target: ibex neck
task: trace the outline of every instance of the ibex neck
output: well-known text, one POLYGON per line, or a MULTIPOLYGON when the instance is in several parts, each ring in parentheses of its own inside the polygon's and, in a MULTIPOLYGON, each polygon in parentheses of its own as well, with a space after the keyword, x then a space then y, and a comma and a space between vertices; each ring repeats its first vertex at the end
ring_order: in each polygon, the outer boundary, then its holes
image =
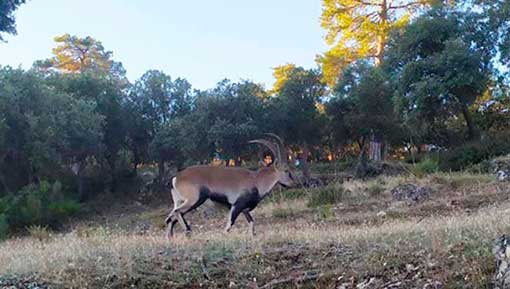
POLYGON ((276 174, 273 170, 263 169, 262 169, 257 172, 257 187, 261 196, 261 197, 265 197, 266 195, 270 193, 271 189, 275 186, 278 180, 276 174))

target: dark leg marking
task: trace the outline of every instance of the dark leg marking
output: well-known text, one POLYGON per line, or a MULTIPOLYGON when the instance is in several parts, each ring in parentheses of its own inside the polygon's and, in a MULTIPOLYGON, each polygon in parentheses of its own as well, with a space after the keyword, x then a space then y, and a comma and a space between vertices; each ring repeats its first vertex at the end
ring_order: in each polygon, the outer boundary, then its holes
POLYGON ((253 223, 253 219, 250 213, 248 213, 250 212, 246 210, 244 211, 243 212, 243 213, 246 219, 249 223, 253 223))
POLYGON ((235 222, 237 218, 242 211, 242 209, 241 208, 236 206, 233 211, 231 216, 230 223, 231 226, 234 225, 235 222))
POLYGON ((174 221, 173 219, 169 225, 169 229, 168 227, 169 232, 169 236, 172 237, 174 233, 174 228, 176 223, 178 222, 177 219, 174 219, 174 221))
POLYGON ((246 208, 250 211, 254 209, 257 206, 261 199, 261 197, 257 188, 255 187, 250 190, 252 191, 247 192, 240 197, 236 202, 234 205, 237 207, 241 208, 243 212, 246 208))

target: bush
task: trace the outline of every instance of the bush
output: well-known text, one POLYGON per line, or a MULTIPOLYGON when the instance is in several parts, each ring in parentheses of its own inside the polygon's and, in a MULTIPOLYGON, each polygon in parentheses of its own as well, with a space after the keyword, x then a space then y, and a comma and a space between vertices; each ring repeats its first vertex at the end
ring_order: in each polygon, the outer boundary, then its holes
POLYGON ((0 240, 6 237, 8 233, 9 229, 9 226, 7 221, 7 217, 5 214, 1 213, 0 214, 0 240))
POLYGON ((67 217, 76 214, 80 209, 80 204, 75 201, 71 200, 59 200, 61 201, 56 201, 49 204, 48 209, 51 216, 58 219, 66 218, 67 217))
POLYGON ((436 159, 429 157, 425 157, 418 163, 412 167, 412 171, 414 175, 420 176, 437 172, 439 171, 439 161, 436 159))
POLYGON ((384 192, 385 188, 384 186, 378 183, 370 183, 366 188, 366 190, 371 197, 376 197, 380 195, 384 192))
POLYGON ((26 228, 26 229, 31 237, 35 238, 42 242, 44 241, 48 241, 51 237, 51 234, 47 226, 32 225, 26 228))
POLYGON ((337 203, 341 201, 344 193, 343 187, 337 186, 330 186, 328 187, 324 187, 320 189, 309 195, 308 204, 307 202, 308 207, 316 207, 324 205, 328 205, 337 203))
POLYGON ((284 219, 294 217, 298 214, 297 213, 293 208, 275 208, 274 210, 273 208, 272 214, 274 218, 284 219))
POLYGON ((304 197, 307 193, 307 189, 303 188, 298 188, 294 189, 286 189, 278 191, 273 192, 269 197, 269 200, 273 202, 278 203, 282 201, 301 198, 304 197))
POLYGON ((441 170, 449 171, 450 170, 455 171, 462 170, 479 163, 485 160, 510 153, 510 135, 496 135, 491 137, 486 137, 485 140, 478 142, 473 142, 465 144, 442 154, 440 165, 441 170))
MULTIPOLYGON (((38 184, 32 184, 25 187, 15 194, 0 199, 0 216, 4 217, 3 226, 0 219, 0 227, 6 227, 10 230, 28 227, 33 225, 50 226, 55 226, 60 224, 64 219, 78 211, 80 206, 76 201, 65 198, 62 193, 60 183, 56 182, 52 184, 43 180, 38 184)), ((2 235, 0 230, 0 236, 2 235)))

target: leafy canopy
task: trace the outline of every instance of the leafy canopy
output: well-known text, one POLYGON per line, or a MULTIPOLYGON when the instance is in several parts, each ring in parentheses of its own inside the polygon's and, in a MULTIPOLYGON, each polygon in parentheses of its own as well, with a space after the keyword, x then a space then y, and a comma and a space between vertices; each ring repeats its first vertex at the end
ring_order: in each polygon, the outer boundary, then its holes
POLYGON ((331 48, 317 59, 323 71, 324 78, 330 86, 334 85, 341 73, 341 70, 354 61, 361 59, 372 59, 378 66, 384 53, 384 48, 389 33, 396 28, 400 28, 406 25, 412 15, 435 1, 431 0, 414 0, 410 1, 400 0, 323 0, 321 22, 322 28, 326 30, 326 42, 331 48))

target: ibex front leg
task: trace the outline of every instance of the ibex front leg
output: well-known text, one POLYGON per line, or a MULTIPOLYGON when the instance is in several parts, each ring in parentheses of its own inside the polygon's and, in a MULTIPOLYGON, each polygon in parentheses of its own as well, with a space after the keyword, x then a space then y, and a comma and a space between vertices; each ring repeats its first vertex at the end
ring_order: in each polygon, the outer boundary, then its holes
POLYGON ((250 234, 253 236, 255 236, 254 223, 254 221, 251 215, 248 210, 244 210, 243 213, 245 217, 249 224, 250 234))
POLYGON ((225 232, 228 233, 235 222, 238 216, 241 213, 241 209, 237 206, 235 205, 231 207, 228 218, 227 223, 225 228, 225 232))

